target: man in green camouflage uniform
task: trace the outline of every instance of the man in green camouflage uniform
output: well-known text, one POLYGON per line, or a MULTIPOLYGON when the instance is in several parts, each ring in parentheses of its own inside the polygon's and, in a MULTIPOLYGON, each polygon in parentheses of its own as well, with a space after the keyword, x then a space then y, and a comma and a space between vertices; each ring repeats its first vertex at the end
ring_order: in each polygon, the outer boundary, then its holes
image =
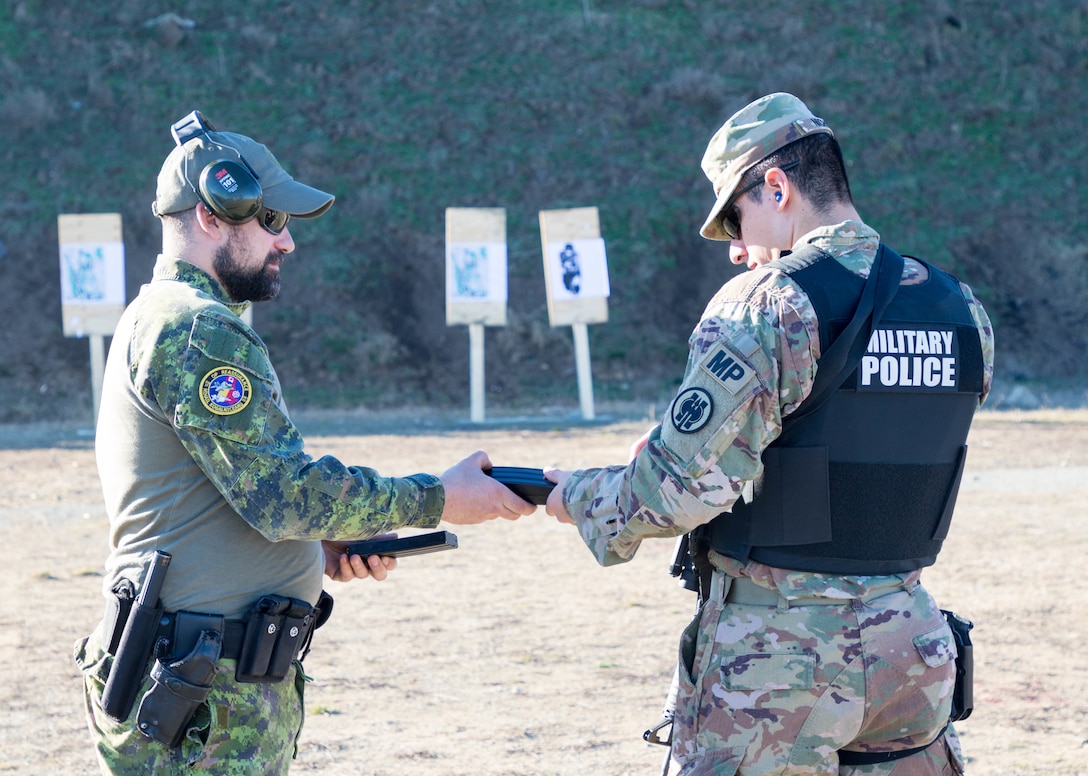
MULTIPOLYGON (((104 586, 106 597, 125 578, 139 588, 148 559, 159 549, 173 556, 160 598, 166 612, 212 613, 228 620, 242 620, 262 595, 273 594, 315 604, 321 595, 323 573, 335 580, 384 579, 396 559, 346 555, 346 543, 401 528, 432 528, 440 522, 467 524, 528 514, 535 509, 482 471, 491 465, 483 452, 474 453, 439 476, 382 477, 374 469, 345 465, 331 456, 311 459, 287 411, 278 379, 262 339, 239 317, 251 302, 273 298, 279 290, 281 262, 295 247, 288 219, 320 217, 333 203, 333 196, 292 179, 266 147, 242 135, 208 129, 189 138, 175 133, 176 146, 159 173, 154 210, 163 225, 163 247, 152 278, 120 319, 108 357, 96 439, 96 453, 110 525, 110 549, 104 586), (216 200, 200 171, 222 174, 224 191, 234 197, 249 184, 258 194, 254 211, 237 216, 237 199, 216 200)), ((287 772, 303 721, 303 674, 297 660, 281 682, 236 682, 233 659, 221 659, 215 665, 210 694, 188 723, 179 747, 166 746, 138 732, 134 720, 139 699, 151 685, 146 668, 129 718, 117 722, 102 710, 103 689, 115 658, 106 651, 101 627, 74 647, 84 678, 88 721, 103 772, 116 774, 179 773, 276 774, 287 772)))
MULTIPOLYGON (((629 465, 574 471, 548 470, 547 477, 557 483, 546 508, 562 522, 573 522, 598 563, 609 565, 630 560, 645 537, 699 536, 714 524, 729 530, 738 511, 769 496, 765 454, 813 389, 822 346, 814 301, 780 262, 817 247, 822 261, 860 286, 873 270, 880 243, 878 233, 862 222, 851 200, 841 153, 830 129, 794 96, 780 93, 758 99, 730 118, 710 142, 702 163, 718 198, 701 232, 708 239, 731 240, 730 259, 751 269, 722 286, 690 336, 688 367, 677 397, 663 421, 633 446, 629 465)), ((938 605, 919 583, 920 565, 884 573, 821 572, 755 561, 744 551, 720 552, 712 547, 702 555, 701 608, 681 640, 671 753, 684 776, 745 774, 961 774, 959 744, 949 726, 956 648, 938 605), (914 749, 917 754, 861 766, 840 762, 840 751, 884 754, 914 749)), ((976 353, 977 388, 964 393, 965 425, 990 388, 994 341, 987 314, 967 287, 951 278, 951 302, 963 310, 962 328, 976 353)), ((909 257, 888 283, 897 298, 948 275, 909 257)), ((801 529, 820 505, 796 502, 783 521, 801 529)), ((795 482, 785 475, 778 484, 788 498, 795 482)), ((933 362, 952 372, 957 364, 951 357, 933 362)), ((860 535, 836 537, 865 545, 871 537, 860 535)), ((880 416, 861 421, 879 430, 880 416)))

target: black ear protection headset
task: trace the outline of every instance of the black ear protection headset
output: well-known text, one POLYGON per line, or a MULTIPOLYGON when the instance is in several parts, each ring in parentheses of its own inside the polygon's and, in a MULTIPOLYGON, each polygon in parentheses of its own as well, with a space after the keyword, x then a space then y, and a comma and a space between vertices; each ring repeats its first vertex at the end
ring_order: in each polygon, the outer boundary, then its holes
POLYGON ((213 125, 198 111, 194 111, 171 126, 171 133, 178 146, 203 135, 206 142, 223 151, 226 157, 232 152, 236 159, 224 158, 208 163, 201 172, 195 184, 188 168, 188 156, 185 160, 184 175, 186 181, 209 211, 229 224, 241 224, 257 216, 262 207, 263 192, 257 174, 238 150, 213 140, 208 133, 216 131, 213 125))

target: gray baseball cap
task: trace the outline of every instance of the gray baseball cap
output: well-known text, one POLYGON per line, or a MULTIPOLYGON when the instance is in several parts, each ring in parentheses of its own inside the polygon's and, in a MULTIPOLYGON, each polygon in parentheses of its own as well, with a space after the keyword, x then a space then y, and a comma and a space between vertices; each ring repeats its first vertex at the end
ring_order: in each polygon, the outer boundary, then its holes
POLYGON ((293 218, 316 218, 328 210, 335 200, 333 195, 297 181, 285 171, 268 148, 248 137, 237 133, 209 130, 191 137, 174 148, 166 159, 158 175, 156 195, 153 210, 159 215, 180 212, 194 207, 201 201, 197 191, 199 177, 207 165, 223 160, 241 163, 257 175, 264 207, 290 214, 293 218))
POLYGON ((822 119, 815 117, 801 100, 789 93, 773 93, 760 98, 746 106, 729 118, 710 140, 701 164, 703 171, 714 187, 716 202, 700 231, 702 236, 712 240, 730 240, 729 236, 723 231, 720 218, 723 209, 731 200, 741 178, 746 171, 777 150, 805 136, 817 133, 834 134, 822 119))

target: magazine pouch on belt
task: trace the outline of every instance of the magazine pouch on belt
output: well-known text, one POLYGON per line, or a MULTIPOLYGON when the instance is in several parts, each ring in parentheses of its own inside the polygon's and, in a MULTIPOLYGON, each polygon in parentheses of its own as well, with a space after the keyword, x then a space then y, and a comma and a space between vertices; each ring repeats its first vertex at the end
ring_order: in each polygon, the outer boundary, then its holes
POLYGON ((248 617, 240 655, 238 659, 235 678, 239 682, 262 683, 282 681, 296 658, 313 623, 315 609, 305 601, 278 595, 266 595, 259 599, 248 617))

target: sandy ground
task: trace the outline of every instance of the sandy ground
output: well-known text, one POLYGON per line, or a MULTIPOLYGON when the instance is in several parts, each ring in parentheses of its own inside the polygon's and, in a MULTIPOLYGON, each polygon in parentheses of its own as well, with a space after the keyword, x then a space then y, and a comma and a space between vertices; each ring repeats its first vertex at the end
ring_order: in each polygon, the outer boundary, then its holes
MULTIPOLYGON (((642 741, 641 732, 657 719, 671 674, 677 636, 693 610, 693 597, 666 575, 672 541, 646 543, 633 563, 599 569, 570 527, 558 525, 541 511, 521 521, 456 529, 461 545, 455 552, 405 559, 386 583, 326 583, 337 601, 334 619, 319 633, 308 661, 307 719, 295 773, 449 776, 453 774, 658 774, 663 750, 642 741)), ((972 432, 968 465, 952 532, 938 565, 926 573, 926 583, 944 605, 975 619, 976 712, 959 726, 973 776, 1088 774, 1088 614, 1077 579, 1088 558, 1088 411, 980 414, 972 432)), ((0 582, 4 591, 0 622, 0 774, 96 774, 84 725, 79 677, 70 657, 72 641, 92 629, 101 612, 100 571, 106 551, 106 530, 90 435, 76 427, 0 427, 0 526, 0 582)), ((487 449, 496 465, 576 467, 620 462, 649 421, 466 424, 450 421, 413 422, 352 416, 313 419, 308 436, 310 451, 376 467, 386 475, 440 470, 474 449, 487 449)))

